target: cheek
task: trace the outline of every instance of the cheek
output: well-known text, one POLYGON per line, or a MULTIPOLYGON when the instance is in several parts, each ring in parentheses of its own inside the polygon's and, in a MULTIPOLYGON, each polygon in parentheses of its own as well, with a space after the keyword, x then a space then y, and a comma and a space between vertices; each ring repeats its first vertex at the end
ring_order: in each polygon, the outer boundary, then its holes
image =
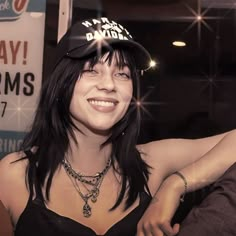
POLYGON ((73 92, 72 100, 71 98, 70 105, 69 109, 71 114, 74 115, 75 112, 76 102, 75 94, 73 92))
POLYGON ((75 110, 75 109, 78 105, 78 103, 80 100, 81 93, 82 95, 83 93, 83 86, 79 86, 82 84, 79 85, 79 81, 77 81, 74 88, 70 104, 70 110, 71 112, 75 110))
POLYGON ((133 86, 131 81, 129 85, 124 87, 122 90, 122 95, 124 102, 129 104, 132 98, 133 94, 133 86))
POLYGON ((77 81, 74 88, 73 93, 72 99, 74 102, 78 102, 81 98, 82 97, 84 97, 87 92, 89 88, 88 89, 88 85, 85 81, 84 83, 84 80, 81 79, 77 81))

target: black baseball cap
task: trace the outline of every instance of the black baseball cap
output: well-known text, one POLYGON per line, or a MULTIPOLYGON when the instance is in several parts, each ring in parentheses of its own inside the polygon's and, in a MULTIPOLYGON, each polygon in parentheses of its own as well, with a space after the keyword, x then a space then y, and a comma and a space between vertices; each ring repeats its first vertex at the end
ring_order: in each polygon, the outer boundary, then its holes
POLYGON ((65 34, 59 42, 57 47, 56 64, 60 62, 63 57, 78 58, 78 59, 83 58, 104 48, 108 48, 108 50, 112 50, 112 45, 121 45, 131 51, 136 63, 137 68, 141 70, 145 70, 149 68, 149 64, 151 60, 151 57, 148 51, 140 44, 134 40, 126 28, 116 22, 105 17, 100 17, 102 18, 90 19, 81 21, 74 24, 65 34))

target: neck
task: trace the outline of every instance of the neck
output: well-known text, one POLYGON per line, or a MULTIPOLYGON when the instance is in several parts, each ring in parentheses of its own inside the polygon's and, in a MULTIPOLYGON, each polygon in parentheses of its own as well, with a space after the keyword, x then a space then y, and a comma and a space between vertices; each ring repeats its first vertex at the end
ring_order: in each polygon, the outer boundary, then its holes
POLYGON ((79 172, 83 172, 88 174, 97 172, 102 170, 105 166, 107 162, 111 155, 112 144, 109 144, 101 148, 101 145, 108 139, 108 135, 93 133, 95 132, 84 132, 83 130, 83 133, 76 131, 75 134, 76 140, 78 144, 77 145, 71 137, 70 147, 71 147, 67 154, 67 158, 75 170, 78 170, 79 172))

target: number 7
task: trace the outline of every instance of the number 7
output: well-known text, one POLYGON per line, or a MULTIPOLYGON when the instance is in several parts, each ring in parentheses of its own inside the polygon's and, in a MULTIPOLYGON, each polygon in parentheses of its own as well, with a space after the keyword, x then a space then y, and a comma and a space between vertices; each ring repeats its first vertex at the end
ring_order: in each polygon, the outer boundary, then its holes
POLYGON ((4 115, 6 110, 7 102, 1 102, 2 105, 3 103, 3 108, 1 116, 2 118, 4 115))

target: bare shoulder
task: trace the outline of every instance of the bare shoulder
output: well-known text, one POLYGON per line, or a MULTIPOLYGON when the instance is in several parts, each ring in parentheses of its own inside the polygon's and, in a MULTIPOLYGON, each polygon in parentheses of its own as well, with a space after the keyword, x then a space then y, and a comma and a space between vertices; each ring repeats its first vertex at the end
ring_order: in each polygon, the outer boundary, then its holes
POLYGON ((15 152, 9 154, 2 159, 0 161, 0 180, 3 179, 5 178, 3 177, 15 176, 15 174, 18 174, 25 170, 25 169, 27 165, 27 160, 19 160, 24 157, 25 157, 25 154, 22 152, 15 152))
POLYGON ((27 160, 21 160, 19 161, 20 158, 24 157, 24 153, 20 152, 17 152, 6 155, 0 162, 0 199, 7 209, 9 207, 11 200, 14 196, 15 199, 16 192, 18 194, 25 190, 25 172, 27 164, 27 160))

